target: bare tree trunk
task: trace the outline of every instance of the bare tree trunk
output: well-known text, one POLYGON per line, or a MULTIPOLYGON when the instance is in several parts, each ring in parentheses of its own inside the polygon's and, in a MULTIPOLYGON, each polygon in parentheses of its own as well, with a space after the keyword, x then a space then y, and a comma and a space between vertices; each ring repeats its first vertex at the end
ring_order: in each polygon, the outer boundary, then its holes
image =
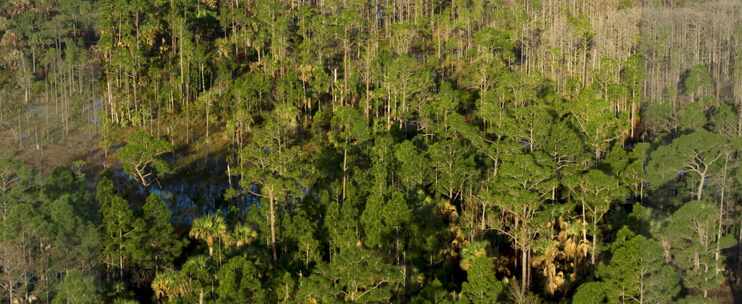
POLYGON ((591 263, 592 265, 596 265, 596 258, 598 243, 599 243, 598 238, 597 224, 598 218, 597 220, 596 212, 593 212, 593 218, 592 222, 593 230, 593 243, 591 247, 592 254, 591 255, 591 263))
POLYGON ((348 147, 344 148, 343 157, 343 171, 342 190, 342 200, 345 201, 346 197, 346 191, 347 171, 347 148, 348 147))
POLYGON ((697 200, 699 200, 699 202, 702 198, 703 188, 705 182, 706 176, 705 171, 701 174, 700 175, 700 179, 699 183, 697 187, 697 193, 696 191, 697 196, 697 200))
POLYGON ((727 172, 727 168, 730 154, 728 152, 725 156, 725 160, 722 173, 722 181, 720 197, 719 218, 716 247, 715 256, 715 264, 717 273, 721 272, 722 270, 719 264, 720 256, 720 244, 722 236, 723 219, 725 199, 726 184, 727 172))
POLYGON ((524 247, 521 253, 521 278, 522 276, 521 282, 521 294, 525 294, 528 289, 528 273, 527 268, 528 266, 527 249, 525 248, 524 247))
POLYGON ((274 191, 272 187, 268 188, 269 202, 270 225, 271 235, 271 245, 272 255, 274 262, 277 261, 276 240, 275 217, 275 198, 274 191))

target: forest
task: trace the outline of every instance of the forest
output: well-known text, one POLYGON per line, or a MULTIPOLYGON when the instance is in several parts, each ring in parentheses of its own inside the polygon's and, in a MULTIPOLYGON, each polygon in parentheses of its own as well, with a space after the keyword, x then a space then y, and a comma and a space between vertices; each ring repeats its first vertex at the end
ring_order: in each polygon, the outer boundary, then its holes
POLYGON ((576 303, 742 303, 742 0, 0 0, 0 304, 164 303, 576 303))

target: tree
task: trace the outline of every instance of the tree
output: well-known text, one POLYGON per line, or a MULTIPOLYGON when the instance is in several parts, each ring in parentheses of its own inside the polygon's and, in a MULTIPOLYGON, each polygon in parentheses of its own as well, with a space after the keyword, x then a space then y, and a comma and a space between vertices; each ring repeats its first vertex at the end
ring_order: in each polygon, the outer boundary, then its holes
POLYGON ((154 292, 156 299, 161 299, 166 298, 172 301, 188 296, 192 290, 186 274, 172 270, 166 270, 166 271, 159 273, 152 282, 151 287, 154 292))
POLYGON ((321 297, 328 300, 339 299, 346 302, 357 303, 387 302, 391 300, 395 290, 404 280, 398 268, 384 263, 383 259, 367 249, 353 246, 343 249, 330 263, 317 265, 311 276, 307 278, 310 282, 303 286, 299 292, 299 297, 307 301, 326 302, 317 300, 321 297))
POLYGON ((100 237, 90 214, 95 212, 94 205, 92 211, 84 210, 91 207, 88 203, 92 198, 77 176, 68 175, 72 170, 58 168, 53 170, 51 175, 38 175, 9 159, 0 163, 0 182, 3 187, 0 192, 0 201, 3 205, 0 220, 0 287, 3 291, 2 300, 23 302, 44 300, 51 301, 53 296, 61 290, 64 277, 58 274, 77 272, 91 275, 98 266, 98 254, 101 248, 100 237), (59 181, 58 185, 51 184, 59 181))
POLYGON ((244 178, 241 182, 243 189, 251 189, 256 184, 261 187, 260 194, 250 190, 251 194, 268 199, 270 236, 270 243, 274 261, 278 260, 277 239, 277 221, 280 225, 278 204, 300 196, 301 190, 312 184, 311 168, 305 160, 303 152, 290 136, 297 131, 297 110, 291 105, 279 105, 273 111, 260 130, 256 130, 254 140, 241 151, 241 159, 246 164, 242 173, 244 178))
POLYGON ((695 175, 697 179, 697 184, 695 193, 695 197, 698 201, 703 198, 703 192, 707 179, 712 173, 713 165, 722 157, 726 142, 721 136, 704 130, 697 130, 689 134, 678 137, 668 145, 661 146, 651 153, 649 157, 649 161, 646 168, 648 180, 655 188, 660 187, 678 177, 688 173, 695 175))
POLYGON ((233 303, 247 300, 253 303, 262 303, 267 301, 261 282, 261 271, 252 262, 241 256, 236 256, 228 260, 219 270, 216 275, 216 278, 219 283, 216 293, 218 297, 217 303, 233 303))
POLYGON ((567 177, 565 183, 572 193, 576 201, 580 202, 583 241, 587 241, 587 219, 589 216, 591 223, 591 231, 593 238, 591 262, 595 266, 598 253, 599 237, 598 221, 599 223, 605 214, 610 210, 612 203, 619 201, 626 197, 626 190, 619 185, 619 180, 599 170, 593 169, 584 174, 575 176, 567 177))
POLYGON ((709 88, 709 87, 713 85, 713 80, 710 75, 706 66, 702 65, 695 65, 684 74, 682 81, 682 85, 683 93, 690 96, 695 99, 699 92, 709 88))
POLYGON ((103 300, 99 293, 93 276, 83 274, 77 271, 72 271, 67 273, 59 287, 59 291, 54 298, 52 302, 54 304, 78 303, 85 304, 90 304, 99 303, 103 300))
POLYGON ((139 247, 144 227, 141 226, 141 222, 135 221, 134 214, 126 200, 117 195, 114 191, 112 182, 107 179, 103 179, 98 183, 96 191, 96 198, 99 204, 99 209, 101 216, 101 224, 104 232, 103 241, 103 253, 105 257, 109 259, 106 263, 108 267, 116 267, 119 271, 119 279, 123 279, 126 263, 131 262, 135 256, 141 253, 139 247))
POLYGON ((658 242, 640 235, 636 235, 625 226, 617 233, 617 238, 611 245, 611 252, 612 256, 610 262, 599 267, 597 273, 603 284, 604 290, 610 303, 669 303, 680 293, 680 277, 673 267, 665 262, 663 249, 658 242))
POLYGON ((642 106, 641 117, 641 123, 647 135, 657 138, 660 138, 666 135, 671 134, 678 128, 678 120, 672 104, 668 102, 658 102, 654 103, 648 103, 642 106))
POLYGON ((396 172, 401 180, 403 186, 410 190, 414 189, 427 183, 430 169, 430 163, 423 152, 410 141, 405 141, 395 146, 394 156, 399 163, 399 165, 396 172))
POLYGON ((646 143, 640 143, 633 146, 631 150, 627 151, 624 147, 616 146, 606 158, 604 162, 610 166, 610 171, 618 180, 620 185, 626 189, 633 196, 639 195, 639 200, 643 201, 644 189, 646 182, 646 175, 644 169, 645 164, 650 145, 646 143))
POLYGON ((595 99, 594 94, 591 90, 584 90, 570 109, 574 124, 582 133, 585 138, 585 142, 593 151, 596 161, 599 161, 613 142, 619 140, 620 136, 626 130, 626 119, 622 119, 623 113, 616 114, 612 111, 608 102, 600 99, 595 99))
POLYGON ((725 102, 721 102, 718 106, 714 107, 713 112, 710 119, 710 123, 714 132, 729 137, 733 137, 739 135, 738 115, 736 110, 733 105, 725 102))
POLYGON ((392 178, 392 173, 394 169, 393 142, 392 137, 379 136, 371 150, 372 164, 370 171, 372 178, 370 189, 370 194, 367 198, 365 207, 361 215, 360 221, 364 230, 364 240, 368 246, 377 248, 386 245, 393 247, 396 254, 397 262, 400 263, 400 249, 405 246, 400 244, 400 235, 405 225, 410 219, 411 212, 408 206, 404 194, 390 186, 388 181, 392 178), (383 241, 390 237, 394 239, 393 243, 383 241))
POLYGON ((460 0, 352 1, 205 0, 16 0, 0 2, 0 115, 0 151, 0 182, 0 302, 26 302, 80 301, 61 294, 61 285, 77 294, 100 288, 97 303, 136 299, 174 303, 291 302, 325 303, 554 302, 631 302, 704 302, 702 291, 733 284, 742 268, 724 270, 723 248, 730 236, 741 237, 738 204, 742 169, 736 141, 742 130, 742 2, 733 0, 611 1, 460 0), (109 167, 108 153, 86 153, 98 140, 105 151, 111 148, 131 181, 101 179, 96 204, 88 189, 100 162, 109 167), (720 208, 683 210, 690 197, 716 202, 720 208), (67 170, 50 166, 83 156, 90 164, 67 170), (174 224, 168 207, 190 216, 192 227, 174 224), (683 276, 683 293, 668 284, 674 280, 670 267, 683 276), (642 237, 617 230, 627 223, 642 237), (185 249, 184 228, 196 244, 185 249), (23 168, 13 157, 33 165, 38 172, 23 168), (214 209, 198 214, 202 200, 214 209), (154 184, 173 193, 148 189, 154 184), (157 299, 147 299, 149 285, 157 299))
POLYGON ((366 238, 365 239, 366 244, 371 247, 382 247, 386 244, 391 244, 385 241, 396 232, 393 237, 398 240, 399 236, 399 232, 410 219, 411 212, 402 193, 395 191, 390 194, 378 193, 376 192, 369 196, 360 220, 363 225, 366 238))
POLYGON ((492 258, 488 257, 486 252, 487 246, 487 242, 471 243, 463 249, 463 258, 460 263, 461 268, 467 273, 467 280, 463 283, 461 294, 465 303, 489 303, 498 302, 498 298, 502 295, 503 289, 502 283, 497 279, 496 274, 493 270, 494 266, 492 258))
POLYGON ((676 112, 677 118, 677 128, 681 130, 699 130, 703 128, 707 123, 707 116, 706 118, 707 106, 704 101, 695 101, 684 106, 676 112))
POLYGON ((305 268, 309 269, 311 262, 317 262, 321 260, 321 242, 316 238, 317 230, 317 226, 303 210, 299 210, 290 217, 285 217, 282 226, 284 233, 283 238, 287 240, 284 242, 288 244, 293 243, 294 247, 290 247, 289 252, 293 254, 294 260, 303 264, 305 268))
POLYGON ((551 193, 555 182, 553 174, 554 168, 550 158, 540 154, 526 154, 520 153, 506 157, 498 171, 497 179, 492 181, 489 192, 485 194, 486 199, 501 212, 502 216, 495 223, 493 228, 504 235, 512 242, 513 246, 520 254, 521 281, 520 292, 524 294, 530 285, 530 257, 532 247, 547 219, 541 215, 544 209, 546 201, 551 193))
POLYGON ((395 57, 389 61, 385 71, 383 86, 386 90, 387 94, 386 117, 386 123, 387 129, 390 129, 393 121, 399 122, 400 126, 404 123, 412 109, 419 109, 420 104, 413 104, 409 101, 416 100, 424 100, 423 94, 427 93, 428 89, 432 84, 432 77, 430 71, 424 66, 411 57, 403 55, 395 57))
POLYGON ((369 140, 370 134, 363 118, 362 114, 355 109, 350 107, 338 107, 333 114, 332 121, 332 131, 329 138, 330 143, 341 149, 343 154, 342 170, 343 174, 342 183, 342 200, 346 198, 347 179, 350 167, 348 161, 349 157, 348 152, 352 147, 360 145, 369 140))
POLYGON ((425 285, 425 286, 413 299, 412 297, 411 303, 418 304, 439 303, 440 304, 456 303, 452 299, 451 293, 446 289, 438 279, 434 279, 433 281, 425 285))
POLYGON ((209 254, 209 258, 214 256, 214 247, 216 246, 218 250, 217 253, 217 257, 221 262, 222 256, 222 251, 226 244, 230 243, 230 237, 227 225, 223 217, 219 214, 210 214, 194 220, 190 231, 189 236, 195 239, 203 241, 207 244, 209 254))
POLYGON ((445 139, 435 143, 428 148, 428 151, 435 176, 435 180, 434 187, 438 194, 452 200, 459 198, 463 189, 467 183, 475 180, 478 173, 475 168, 474 155, 468 145, 464 145, 461 141, 454 139, 445 139))
MULTIPOLYGON (((590 166, 590 154, 581 136, 577 130, 566 121, 553 121, 548 128, 548 133, 541 144, 542 150, 551 157, 556 166, 557 174, 560 176, 567 177, 576 174, 590 166)), ((543 129, 543 125, 538 127, 543 129)))
POLYGON ((147 269, 153 270, 155 275, 163 269, 172 267, 174 260, 179 256, 185 243, 178 239, 178 237, 171 222, 171 212, 162 200, 156 194, 150 194, 147 198, 142 210, 143 212, 141 220, 145 230, 142 240, 141 248, 146 252, 144 261, 140 262, 141 266, 147 269))
POLYGON ((24 196, 27 196, 27 191, 31 189, 35 184, 36 176, 30 168, 17 161, 3 155, 0 159, 0 219, 5 220, 8 210, 14 201, 19 201, 24 200, 24 196))
POLYGON ((723 258, 717 258, 717 250, 728 248, 734 244, 734 239, 729 236, 717 235, 717 228, 719 224, 719 209, 712 204, 705 201, 692 201, 687 203, 671 215, 667 223, 663 228, 660 234, 660 238, 667 243, 669 251, 665 254, 671 256, 673 262, 680 270, 684 287, 703 292, 704 299, 708 297, 710 290, 718 287, 723 279, 723 273, 724 263, 723 258))
POLYGON ((122 162, 124 170, 131 175, 136 177, 139 183, 145 187, 149 186, 152 182, 152 178, 150 178, 154 173, 161 177, 170 173, 171 169, 167 162, 159 158, 163 154, 170 152, 173 148, 169 142, 154 138, 142 131, 137 131, 130 135, 126 145, 117 152, 117 156, 122 162))
POLYGON ((182 300, 186 302, 202 304, 209 300, 216 284, 214 274, 213 276, 214 265, 210 263, 211 259, 201 255, 193 256, 187 260, 179 271, 168 270, 159 274, 153 281, 151 286, 157 299, 166 298, 172 301, 182 300))
POLYGON ((525 142, 530 152, 534 151, 541 147, 548 139, 550 128, 547 127, 553 123, 553 119, 549 108, 542 104, 521 107, 514 107, 508 110, 507 121, 505 128, 504 133, 508 135, 513 142, 525 142))
POLYGON ((572 299, 571 303, 576 304, 584 304, 601 303, 605 303, 606 297, 606 289, 602 283, 598 282, 586 282, 579 286, 572 299))

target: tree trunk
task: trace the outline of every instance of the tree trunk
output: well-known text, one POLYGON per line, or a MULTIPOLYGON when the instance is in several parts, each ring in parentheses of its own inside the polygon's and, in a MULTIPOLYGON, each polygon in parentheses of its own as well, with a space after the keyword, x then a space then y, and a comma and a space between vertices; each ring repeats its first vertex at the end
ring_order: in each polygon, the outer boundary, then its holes
POLYGON ((697 200, 699 200, 699 202, 702 198, 703 188, 705 182, 706 176, 705 171, 701 174, 700 175, 700 179, 699 183, 697 187, 697 193, 696 191, 697 196, 697 200))
POLYGON ((582 209, 581 213, 582 229, 581 228, 582 236, 582 240, 585 242, 587 242, 587 225, 585 212, 585 208, 584 199, 581 203, 582 209))
POLYGON ((123 240, 123 233, 121 229, 119 229, 119 275, 120 275, 119 279, 122 279, 123 277, 123 254, 122 256, 123 248, 122 244, 123 240))
POLYGON ((277 261, 276 240, 275 217, 275 209, 274 205, 275 203, 275 199, 273 189, 272 187, 268 189, 269 201, 270 226, 271 234, 271 243, 272 257, 274 262, 277 261))
POLYGON ((591 255, 591 263, 592 265, 596 265, 596 256, 598 244, 598 240, 597 221, 598 221, 596 212, 593 212, 593 218, 592 222, 593 230, 593 243, 591 247, 592 254, 591 255))
POLYGON ((342 190, 342 201, 344 202, 346 198, 346 191, 347 171, 347 147, 345 147, 343 153, 343 171, 342 190))
POLYGON ((529 282, 528 281, 528 249, 524 247, 521 253, 521 277, 522 275, 521 284, 521 294, 525 294, 528 289, 529 282))
POLYGON ((715 254, 716 270, 719 274, 722 270, 719 264, 720 256, 720 243, 722 236, 723 217, 724 209, 724 204, 726 187, 727 169, 729 158, 728 152, 725 156, 725 161, 723 166, 722 177, 722 181, 720 197, 719 221, 718 226, 716 248, 715 254))
POLYGON ((643 304, 644 288, 644 276, 643 269, 640 273, 639 281, 640 281, 639 299, 639 303, 642 304, 643 304))

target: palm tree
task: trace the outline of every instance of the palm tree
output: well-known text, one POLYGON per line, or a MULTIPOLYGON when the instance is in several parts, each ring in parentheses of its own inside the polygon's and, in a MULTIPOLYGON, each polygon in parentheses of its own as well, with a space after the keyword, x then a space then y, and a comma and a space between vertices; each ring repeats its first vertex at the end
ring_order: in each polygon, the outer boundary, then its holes
POLYGON ((202 255, 198 255, 190 258, 185 262, 180 271, 169 270, 161 273, 156 276, 151 285, 157 299, 161 299, 166 298, 170 301, 180 299, 190 303, 196 302, 192 301, 194 296, 198 296, 198 303, 204 303, 206 299, 208 287, 214 288, 213 265, 209 261, 210 259, 202 255))
POLYGON ((229 235, 225 221, 219 214, 211 214, 194 220, 189 235, 191 237, 198 240, 205 241, 209 249, 209 257, 213 256, 213 250, 215 242, 229 243, 229 235))
POLYGON ((256 231, 249 226, 241 224, 237 224, 234 229, 230 238, 231 242, 230 241, 230 246, 241 247, 250 244, 257 236, 256 231))
POLYGON ((180 273, 175 271, 169 270, 161 273, 156 276, 151 285, 157 299, 167 298, 171 300, 186 296, 190 294, 192 290, 190 281, 180 273))

